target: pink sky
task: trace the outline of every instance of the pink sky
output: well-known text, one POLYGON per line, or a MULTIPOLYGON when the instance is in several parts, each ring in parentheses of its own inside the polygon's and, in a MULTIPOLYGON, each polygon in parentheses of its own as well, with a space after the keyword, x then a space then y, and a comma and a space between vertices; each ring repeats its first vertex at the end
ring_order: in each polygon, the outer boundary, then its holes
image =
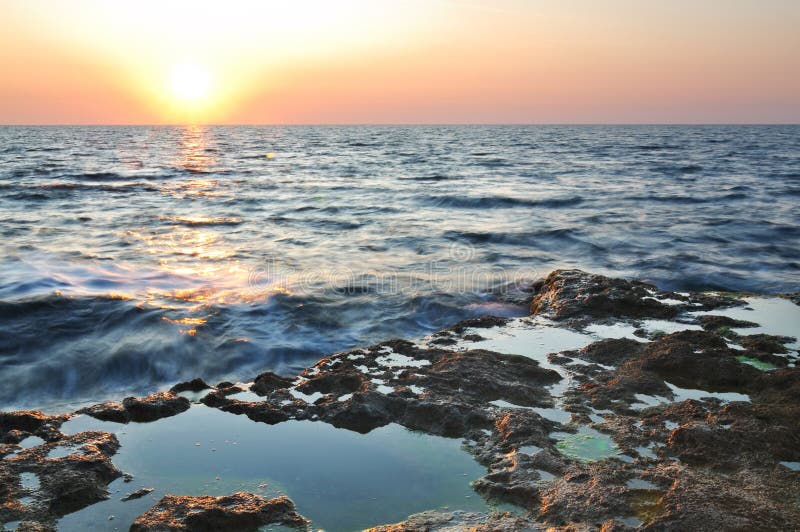
POLYGON ((314 123, 800 123, 800 2, 788 0, 669 1, 612 0, 500 1, 459 0, 253 2, 242 0, 222 3, 198 1, 138 2, 7 0, 0 4, 0 124, 314 123), (184 64, 202 74, 174 80, 184 64), (205 89, 191 91, 201 80, 205 89))

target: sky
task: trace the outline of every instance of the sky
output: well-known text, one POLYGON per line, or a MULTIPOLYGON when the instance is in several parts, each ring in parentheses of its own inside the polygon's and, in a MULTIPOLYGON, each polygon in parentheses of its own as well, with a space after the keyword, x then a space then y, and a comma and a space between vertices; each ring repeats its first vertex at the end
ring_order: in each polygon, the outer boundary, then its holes
POLYGON ((492 0, 319 0, 212 1, 0 0, 0 124, 207 124, 558 123, 799 123, 800 117, 800 0, 492 0))

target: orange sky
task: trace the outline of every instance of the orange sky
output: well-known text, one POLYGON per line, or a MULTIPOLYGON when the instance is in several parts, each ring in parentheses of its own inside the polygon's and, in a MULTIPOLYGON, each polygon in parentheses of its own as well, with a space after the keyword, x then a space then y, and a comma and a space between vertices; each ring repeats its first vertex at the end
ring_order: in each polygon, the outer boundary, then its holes
POLYGON ((470 0, 210 1, 3 0, 0 4, 0 123, 34 124, 277 123, 699 123, 800 123, 800 2, 793 0, 676 0, 666 1, 628 0, 470 0))

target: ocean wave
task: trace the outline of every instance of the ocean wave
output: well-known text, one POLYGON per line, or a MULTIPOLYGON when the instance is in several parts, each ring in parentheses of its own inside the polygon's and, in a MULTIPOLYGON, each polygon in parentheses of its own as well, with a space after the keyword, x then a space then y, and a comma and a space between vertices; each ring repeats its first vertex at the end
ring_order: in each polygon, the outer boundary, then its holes
POLYGON ((567 228, 557 228, 532 231, 515 232, 477 231, 446 231, 443 236, 447 239, 464 241, 474 244, 485 244, 490 243, 537 247, 550 247, 543 244, 547 241, 557 244, 581 242, 579 230, 567 228))
POLYGON ((688 164, 690 165, 686 165, 679 167, 679 171, 683 173, 696 173, 701 172, 704 168, 703 166, 695 164, 688 164))
POLYGON ((207 217, 197 216, 193 217, 181 216, 159 216, 159 219, 177 223, 189 227, 222 226, 236 226, 243 223, 240 218, 230 217, 207 217))
POLYGON ((700 204, 721 201, 737 200, 749 198, 748 194, 737 192, 733 192, 717 196, 703 196, 705 197, 674 194, 660 195, 658 194, 622 196, 620 199, 628 201, 665 203, 684 204, 700 204))
POLYGON ((86 172, 78 174, 73 174, 65 177, 82 180, 99 181, 114 181, 123 180, 126 178, 120 174, 113 172, 86 172))
POLYGON ((639 151, 652 151, 671 150, 675 150, 680 149, 680 146, 672 144, 640 144, 632 147, 632 149, 639 151))
POLYGON ((438 174, 432 174, 434 175, 414 176, 408 177, 404 177, 400 178, 401 180, 420 181, 445 181, 454 179, 454 178, 446 175, 438 174))
POLYGON ((136 301, 103 296, 87 297, 44 296, 26 300, 0 301, 0 323, 7 333, 0 337, 0 373, 4 378, 0 396, 0 405, 41 406, 49 402, 97 400, 121 393, 146 393, 164 385, 199 376, 212 381, 235 377, 269 368, 284 372, 287 368, 305 365, 328 353, 376 340, 408 334, 424 334, 479 313, 482 307, 471 304, 472 298, 443 293, 403 297, 395 293, 382 293, 383 305, 373 297, 378 288, 368 284, 331 286, 311 295, 277 294, 262 305, 213 306, 193 312, 142 305, 136 301), (382 309, 393 308, 394 318, 373 319, 382 309))
POLYGON ((449 207, 465 209, 493 209, 523 207, 533 207, 556 208, 576 206, 584 202, 583 198, 577 196, 530 199, 502 196, 489 196, 477 197, 446 195, 423 196, 422 201, 442 207, 449 207))

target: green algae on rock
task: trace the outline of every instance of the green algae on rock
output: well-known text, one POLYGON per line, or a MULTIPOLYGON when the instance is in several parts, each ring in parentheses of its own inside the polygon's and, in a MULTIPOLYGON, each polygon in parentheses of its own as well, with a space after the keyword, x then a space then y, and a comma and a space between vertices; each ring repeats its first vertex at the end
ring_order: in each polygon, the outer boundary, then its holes
POLYGON ((739 362, 750 365, 760 370, 764 371, 768 371, 773 370, 779 368, 776 365, 766 362, 759 360, 755 358, 744 356, 737 356, 736 358, 739 362))
POLYGON ((583 462, 593 462, 606 459, 620 454, 620 450, 610 437, 586 426, 581 426, 575 434, 557 432, 552 435, 558 440, 555 446, 559 452, 568 457, 583 462))

